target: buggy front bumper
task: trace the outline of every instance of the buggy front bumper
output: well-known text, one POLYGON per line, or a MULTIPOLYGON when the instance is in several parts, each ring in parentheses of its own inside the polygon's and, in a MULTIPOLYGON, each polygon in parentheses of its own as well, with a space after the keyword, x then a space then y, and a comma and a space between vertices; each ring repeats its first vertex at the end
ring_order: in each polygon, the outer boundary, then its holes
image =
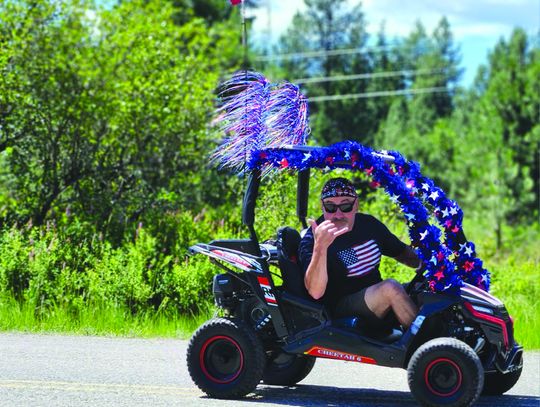
POLYGON ((522 368, 523 362, 523 347, 514 342, 513 348, 507 354, 503 355, 499 354, 491 365, 489 369, 486 369, 486 373, 492 373, 499 372, 505 374, 510 373, 522 368))

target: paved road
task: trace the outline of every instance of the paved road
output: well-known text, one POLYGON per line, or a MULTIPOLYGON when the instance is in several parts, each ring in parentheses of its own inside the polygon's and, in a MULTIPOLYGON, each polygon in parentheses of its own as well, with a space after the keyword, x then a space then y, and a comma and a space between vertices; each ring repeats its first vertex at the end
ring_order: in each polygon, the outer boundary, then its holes
MULTIPOLYGON (((65 406, 169 406, 287 406, 416 406, 408 390, 405 370, 319 359, 310 375, 298 386, 291 388, 260 385, 254 393, 240 401, 225 401, 206 398, 192 383, 187 372, 185 357, 187 342, 182 340, 114 338, 47 335, 13 334, 0 334, 0 407, 65 406)), ((540 352, 528 352, 525 356, 524 374, 518 383, 506 396, 481 398, 477 406, 540 406, 540 352)))

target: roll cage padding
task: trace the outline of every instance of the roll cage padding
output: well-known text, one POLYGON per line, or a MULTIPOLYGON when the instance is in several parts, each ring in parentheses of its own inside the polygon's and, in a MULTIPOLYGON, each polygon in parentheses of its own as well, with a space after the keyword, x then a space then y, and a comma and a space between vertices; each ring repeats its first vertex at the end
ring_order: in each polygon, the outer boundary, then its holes
POLYGON ((287 292, 306 299, 311 299, 305 287, 303 275, 298 256, 299 246, 301 239, 299 232, 291 227, 286 226, 279 229, 277 237, 278 261, 282 276, 283 282, 283 287, 287 292))

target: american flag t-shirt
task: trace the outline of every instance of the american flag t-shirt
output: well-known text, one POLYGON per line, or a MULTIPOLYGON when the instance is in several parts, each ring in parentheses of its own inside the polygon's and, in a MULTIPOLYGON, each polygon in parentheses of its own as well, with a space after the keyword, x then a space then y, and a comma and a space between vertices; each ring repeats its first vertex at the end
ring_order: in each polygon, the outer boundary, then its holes
POLYGON ((347 269, 347 277, 357 277, 372 271, 379 264, 381 257, 381 253, 379 247, 375 241, 376 240, 371 240, 341 251, 337 253, 338 258, 343 262, 347 269))

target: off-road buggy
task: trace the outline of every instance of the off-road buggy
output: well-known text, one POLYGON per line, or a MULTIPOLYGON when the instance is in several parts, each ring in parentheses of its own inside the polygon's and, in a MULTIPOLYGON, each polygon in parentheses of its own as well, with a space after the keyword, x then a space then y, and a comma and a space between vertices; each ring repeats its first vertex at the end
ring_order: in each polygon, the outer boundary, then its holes
MULTIPOLYGON (((514 341, 512 320, 502 302, 485 291, 466 283, 457 291, 435 292, 428 287, 422 272, 417 273, 407 287, 407 291, 421 311, 409 329, 403 331, 398 324, 375 328, 354 317, 333 319, 325 307, 310 298, 305 289, 297 255, 301 234, 292 227, 281 227, 274 241, 260 243, 254 227, 255 209, 261 181, 261 170, 255 169, 249 173, 243 204, 242 220, 250 235, 249 239, 215 240, 207 244, 199 243, 190 248, 191 253, 205 254, 225 273, 214 276, 213 291, 215 302, 224 316, 210 319, 196 331, 190 341, 187 354, 188 370, 195 384, 209 396, 219 398, 239 398, 253 391, 262 380, 265 384, 289 386, 298 383, 308 375, 318 357, 407 369, 410 390, 421 405, 471 405, 482 394, 499 395, 509 390, 519 379, 522 369, 522 348, 514 341), (283 284, 275 285, 274 267, 279 269, 283 284)), ((296 212, 302 226, 306 227, 310 172, 309 168, 298 172, 296 212)), ((311 147, 297 146, 291 148, 309 152, 311 147)))

